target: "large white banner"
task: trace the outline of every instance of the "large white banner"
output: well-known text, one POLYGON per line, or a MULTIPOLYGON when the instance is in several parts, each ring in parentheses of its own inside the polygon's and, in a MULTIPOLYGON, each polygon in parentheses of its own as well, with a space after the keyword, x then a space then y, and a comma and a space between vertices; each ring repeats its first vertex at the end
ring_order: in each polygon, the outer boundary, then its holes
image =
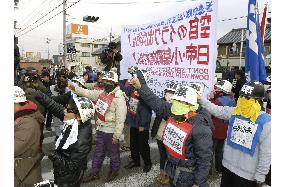
POLYGON ((156 13, 164 15, 164 19, 147 24, 139 25, 123 26, 121 36, 121 46, 123 58, 121 65, 121 74, 120 79, 128 79, 127 68, 133 65, 137 66, 141 69, 145 69, 150 71, 150 79, 147 84, 157 96, 163 97, 163 92, 167 85, 174 81, 187 85, 191 82, 200 82, 205 84, 205 96, 212 89, 216 65, 217 45, 216 24, 217 26, 217 0, 200 0, 198 1, 187 1, 183 3, 177 3, 168 11, 158 12, 156 13))

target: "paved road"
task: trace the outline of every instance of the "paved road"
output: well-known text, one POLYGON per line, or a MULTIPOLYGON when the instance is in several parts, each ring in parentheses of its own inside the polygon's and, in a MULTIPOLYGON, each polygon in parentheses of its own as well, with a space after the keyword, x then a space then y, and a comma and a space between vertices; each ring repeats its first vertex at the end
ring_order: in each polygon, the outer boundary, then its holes
MULTIPOLYGON (((147 173, 143 173, 142 168, 137 168, 130 170, 125 170, 122 166, 126 165, 129 159, 130 152, 125 152, 121 153, 121 169, 120 174, 115 180, 108 183, 104 183, 104 179, 106 176, 109 169, 109 158, 106 158, 103 164, 101 176, 100 180, 89 183, 85 183, 80 186, 83 187, 127 187, 163 187, 155 182, 154 178, 159 172, 159 153, 157 145, 155 141, 150 140, 151 153, 151 157, 153 165, 151 171, 147 173)), ((52 164, 50 160, 45 156, 42 162, 42 176, 44 180, 49 179, 53 179, 53 175, 52 164)), ((54 145, 55 133, 53 132, 44 131, 44 136, 45 136, 43 148, 46 151, 54 149, 54 145)), ((220 181, 220 177, 210 177, 209 182, 211 187, 219 187, 220 181)), ((90 172, 91 164, 91 155, 93 154, 94 146, 89 156, 88 168, 87 173, 90 172)))

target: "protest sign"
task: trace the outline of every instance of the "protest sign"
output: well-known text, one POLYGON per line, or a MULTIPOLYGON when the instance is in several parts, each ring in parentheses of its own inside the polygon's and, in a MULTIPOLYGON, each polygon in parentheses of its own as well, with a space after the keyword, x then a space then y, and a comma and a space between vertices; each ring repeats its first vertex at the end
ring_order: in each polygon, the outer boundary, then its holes
POLYGON ((217 19, 217 0, 200 0, 198 1, 188 1, 176 4, 170 10, 157 13, 164 15, 164 19, 147 24, 127 26, 123 26, 121 36, 121 42, 123 59, 121 62, 121 74, 120 79, 129 79, 127 69, 131 66, 137 66, 141 69, 145 69, 150 71, 150 78, 147 83, 154 93, 160 97, 163 97, 163 91, 167 86, 173 82, 177 82, 188 85, 193 82, 199 82, 205 84, 205 96, 212 90, 216 65, 217 45, 216 27, 217 19))

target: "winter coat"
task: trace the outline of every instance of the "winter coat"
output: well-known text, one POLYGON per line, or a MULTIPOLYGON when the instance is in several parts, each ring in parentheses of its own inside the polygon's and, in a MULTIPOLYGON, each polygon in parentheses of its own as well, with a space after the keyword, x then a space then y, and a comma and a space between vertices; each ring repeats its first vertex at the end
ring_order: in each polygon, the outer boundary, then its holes
MULTIPOLYGON (((145 130, 149 130, 150 124, 151 123, 152 111, 146 104, 143 100, 139 99, 139 96, 138 98, 137 98, 139 101, 137 108, 137 112, 136 115, 131 114, 129 111, 127 113, 125 123, 130 126, 135 128, 144 127, 145 130)), ((129 101, 131 100, 128 100, 127 105, 128 108, 129 106, 129 101)), ((130 97, 131 93, 129 94, 125 94, 130 97)))
POLYGON ((237 79, 236 86, 232 88, 232 92, 236 95, 234 95, 236 102, 239 97, 239 93, 242 87, 246 82, 245 76, 244 78, 242 78, 238 80, 237 79))
POLYGON ((35 183, 42 181, 41 174, 41 167, 40 163, 43 156, 40 150, 41 124, 43 123, 44 119, 43 115, 37 110, 37 106, 32 101, 28 101, 25 105, 21 107, 20 111, 15 114, 14 131, 14 186, 18 187, 23 186, 31 187, 35 183))
MULTIPOLYGON (((45 94, 48 94, 49 90, 44 86, 42 82, 38 80, 37 82, 38 86, 36 87, 35 87, 29 82, 20 81, 19 83, 19 87, 20 87, 26 92, 27 88, 28 90, 29 88, 38 90, 45 94)), ((38 109, 44 116, 45 112, 45 107, 39 103, 38 103, 33 94, 26 94, 27 99, 33 102, 38 106, 38 109)))
MULTIPOLYGON (((212 154, 213 156, 212 149, 213 144, 212 137, 212 132, 213 126, 212 121, 210 117, 203 109, 199 108, 195 117, 189 118, 189 122, 195 125, 186 141, 186 151, 185 149, 186 159, 184 160, 178 160, 170 155, 168 153, 168 159, 165 166, 165 170, 168 175, 172 178, 177 180, 176 186, 189 186, 195 184, 199 185, 201 187, 205 187, 211 164, 212 154), (183 168, 189 171, 180 171, 179 168, 183 168)), ((137 74, 142 83, 142 86, 140 90, 138 90, 140 96, 144 101, 156 114, 166 120, 170 117, 171 113, 171 104, 158 97, 148 88, 146 84, 143 84, 143 80, 139 74, 137 74)))
MULTIPOLYGON (((224 140, 225 140, 227 136, 228 122, 230 121, 226 120, 220 119, 213 116, 212 119, 215 129, 213 133, 213 139, 224 140)), ((234 107, 236 104, 235 99, 230 97, 231 96, 222 96, 217 98, 216 98, 211 101, 213 103, 219 106, 230 106, 234 107)))
MULTIPOLYGON (((152 138, 156 137, 159 140, 161 140, 162 136, 162 133, 165 126, 165 120, 162 119, 162 117, 156 115, 154 122, 151 129, 151 136, 152 138)), ((164 101, 167 101, 164 99, 163 97, 164 101)))
MULTIPOLYGON (((238 149, 233 148, 229 146, 226 138, 224 148, 223 159, 222 163, 224 167, 225 167, 232 172, 241 177, 248 180, 253 181, 258 180, 256 181, 264 182, 265 178, 265 175, 269 172, 269 168, 271 163, 271 123, 270 121, 263 124, 263 129, 260 136, 259 141, 256 146, 255 151, 253 156, 244 153, 238 149)), ((222 106, 218 106, 205 99, 201 99, 200 104, 204 107, 213 115, 218 118, 228 120, 232 117, 232 113, 235 107, 222 106)), ((261 114, 265 113, 262 110, 261 114)))
MULTIPOLYGON (((82 124, 79 124, 78 135, 78 141, 71 145, 66 149, 59 149, 55 150, 54 154, 48 157, 53 161, 55 179, 58 184, 72 184, 76 182, 80 176, 81 172, 86 169, 87 165, 87 157, 91 149, 92 145, 92 124, 89 120, 82 124)), ((44 94, 38 91, 35 91, 36 99, 45 106, 47 110, 62 121, 64 120, 64 107, 53 100, 44 94)))
POLYGON ((155 138, 160 128, 161 123, 163 119, 159 116, 156 115, 156 116, 151 129, 151 137, 154 138, 155 138))
MULTIPOLYGON (((123 93, 118 86, 113 91, 108 94, 115 94, 115 96, 108 110, 105 115, 105 121, 98 119, 96 121, 97 126, 97 130, 100 131, 107 133, 114 133, 114 138, 119 139, 122 133, 127 112, 127 108, 125 98, 123 93)), ((103 90, 90 90, 82 88, 75 86, 75 92, 77 95, 86 97, 93 101, 97 101, 100 95, 100 94, 104 92, 103 90)))

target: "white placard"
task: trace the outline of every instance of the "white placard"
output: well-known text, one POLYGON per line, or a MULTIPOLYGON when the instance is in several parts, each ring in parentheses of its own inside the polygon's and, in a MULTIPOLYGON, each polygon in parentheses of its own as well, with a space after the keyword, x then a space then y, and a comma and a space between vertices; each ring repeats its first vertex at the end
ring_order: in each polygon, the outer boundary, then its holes
POLYGON ((245 147, 249 149, 251 149, 252 144, 258 125, 259 124, 251 123, 251 122, 236 118, 235 119, 233 123, 231 135, 231 139, 230 140, 235 143, 245 147))
POLYGON ((186 133, 172 124, 168 123, 170 124, 166 125, 166 128, 163 135, 163 143, 168 147, 175 151, 177 153, 181 155, 182 155, 183 142, 184 142, 186 137, 186 133))
POLYGON ((104 116, 108 108, 108 103, 105 102, 99 99, 98 99, 96 103, 95 109, 97 110, 95 111, 104 116))
POLYGON ((139 100, 135 98, 131 97, 130 96, 129 104, 129 108, 133 113, 137 113, 137 111, 139 100))
POLYGON ((134 65, 140 68, 150 71, 150 79, 147 81, 148 85, 155 94, 162 97, 164 89, 172 82, 177 82, 188 85, 191 82, 200 82, 205 84, 205 97, 212 90, 216 65, 217 43, 216 27, 217 19, 217 0, 200 0, 198 1, 186 1, 183 3, 178 3, 168 11, 157 12, 158 15, 164 15, 164 19, 147 24, 139 25, 123 26, 121 36, 121 44, 123 59, 121 62, 121 74, 120 79, 129 79, 127 71, 129 67, 134 65))

